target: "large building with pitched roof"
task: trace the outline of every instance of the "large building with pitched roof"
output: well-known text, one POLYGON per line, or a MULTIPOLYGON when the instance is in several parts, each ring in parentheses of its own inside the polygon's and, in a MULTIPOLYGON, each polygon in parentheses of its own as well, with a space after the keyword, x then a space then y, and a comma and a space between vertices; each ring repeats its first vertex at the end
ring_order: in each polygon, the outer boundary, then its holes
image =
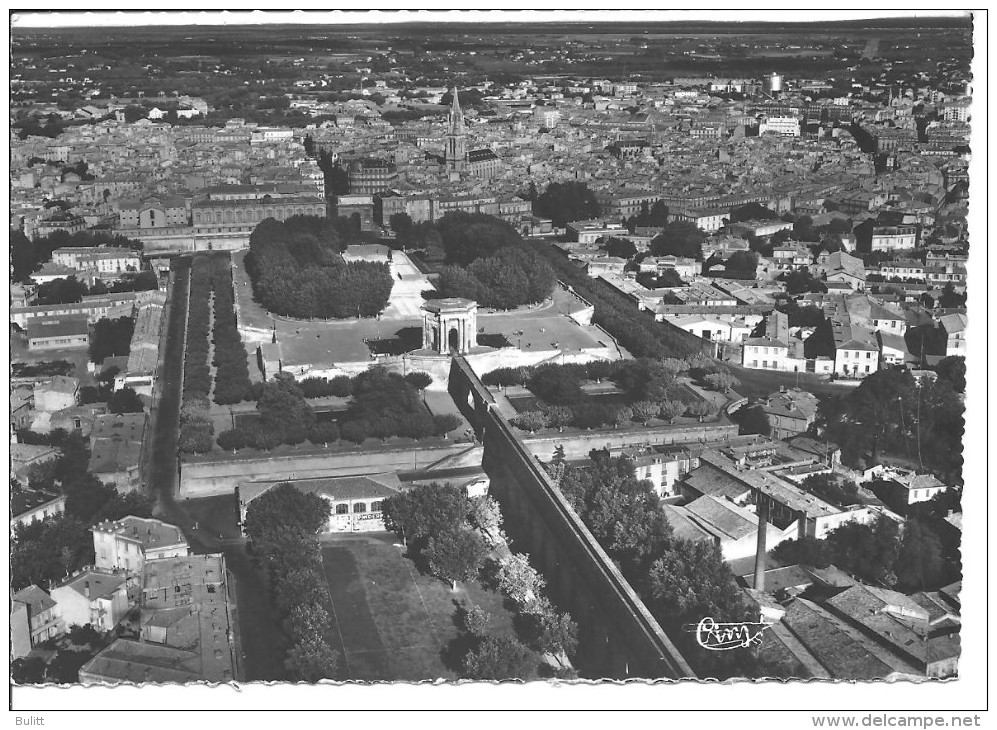
POLYGON ((324 531, 332 533, 383 531, 385 527, 381 506, 384 499, 398 494, 399 490, 367 476, 339 477, 243 483, 238 489, 239 504, 242 523, 245 522, 248 506, 252 501, 279 484, 287 482, 303 493, 316 494, 331 504, 331 513, 324 531))

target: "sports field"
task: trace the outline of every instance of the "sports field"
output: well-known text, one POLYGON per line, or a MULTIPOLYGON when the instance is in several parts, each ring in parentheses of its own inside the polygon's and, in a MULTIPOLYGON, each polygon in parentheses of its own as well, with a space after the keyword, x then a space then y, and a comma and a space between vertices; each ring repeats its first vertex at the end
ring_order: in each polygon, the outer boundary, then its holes
POLYGON ((336 628, 348 678, 353 680, 412 681, 456 678, 445 664, 441 655, 447 644, 458 636, 453 616, 457 600, 464 599, 482 607, 492 618, 491 633, 513 635, 511 614, 502 606, 502 596, 473 582, 459 585, 456 594, 440 580, 419 573, 411 561, 403 556, 403 549, 386 542, 353 540, 325 545, 322 551, 325 573, 334 607, 336 628))

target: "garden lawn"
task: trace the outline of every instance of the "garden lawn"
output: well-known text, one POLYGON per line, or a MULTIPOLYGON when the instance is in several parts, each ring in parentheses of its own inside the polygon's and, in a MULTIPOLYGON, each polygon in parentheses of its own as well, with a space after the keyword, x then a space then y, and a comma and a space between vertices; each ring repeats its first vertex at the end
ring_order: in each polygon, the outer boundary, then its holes
POLYGON ((456 593, 440 580, 420 573, 398 547, 381 543, 328 543, 322 550, 325 573, 334 607, 336 628, 340 643, 336 648, 344 653, 347 676, 353 680, 412 681, 456 678, 442 661, 441 652, 458 633, 453 618, 457 600, 468 600, 492 615, 492 633, 513 635, 511 614, 503 607, 503 596, 486 590, 475 582, 460 584, 456 593))

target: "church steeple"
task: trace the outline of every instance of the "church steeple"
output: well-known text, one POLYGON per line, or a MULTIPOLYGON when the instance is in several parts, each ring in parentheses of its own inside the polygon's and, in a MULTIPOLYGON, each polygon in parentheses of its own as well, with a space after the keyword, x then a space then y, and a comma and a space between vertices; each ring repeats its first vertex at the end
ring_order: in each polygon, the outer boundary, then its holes
POLYGON ((454 87, 451 108, 449 114, 449 123, 445 143, 445 161, 447 170, 451 172, 458 172, 465 169, 467 162, 466 136, 463 113, 460 108, 458 97, 457 88, 454 87))
POLYGON ((464 118, 459 103, 457 87, 453 88, 451 109, 449 115, 449 130, 451 134, 462 134, 464 130, 464 118))

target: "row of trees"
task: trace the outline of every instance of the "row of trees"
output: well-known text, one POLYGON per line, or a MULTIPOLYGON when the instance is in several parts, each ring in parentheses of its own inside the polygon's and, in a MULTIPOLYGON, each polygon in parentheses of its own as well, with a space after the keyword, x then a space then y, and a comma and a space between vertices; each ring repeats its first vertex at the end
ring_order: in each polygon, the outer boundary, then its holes
POLYGON ((214 268, 212 264, 215 255, 203 254, 194 257, 191 267, 184 364, 183 395, 184 402, 195 395, 207 399, 211 388, 211 376, 208 362, 211 321, 210 299, 213 286, 214 268))
POLYGON ((458 427, 460 420, 452 414, 430 415, 418 392, 432 381, 429 375, 420 372, 412 373, 404 377, 378 366, 351 378, 336 378, 332 380, 309 378, 299 385, 290 374, 281 373, 269 381, 252 388, 258 394, 257 409, 260 422, 236 427, 218 434, 217 444, 223 449, 235 451, 246 447, 269 450, 283 443, 294 445, 308 440, 312 443, 326 445, 342 440, 360 444, 370 437, 385 439, 396 436, 418 439, 444 435, 458 427), (337 421, 318 421, 306 400, 306 393, 313 397, 320 395, 352 395, 352 403, 337 421))
POLYGON ((212 281, 214 319, 213 324, 213 364, 215 368, 214 391, 214 401, 219 404, 232 404, 245 400, 251 386, 246 350, 239 331, 236 317, 230 255, 225 254, 212 259, 213 272, 212 281))
POLYGON ((214 272, 213 261, 218 255, 196 255, 191 265, 186 341, 184 357, 182 405, 179 423, 178 449, 182 453, 205 453, 212 449, 214 438, 214 427, 210 417, 210 403, 208 399, 211 388, 211 375, 208 359, 210 350, 211 312, 210 298, 213 286, 214 272))
POLYGON ((832 564, 872 584, 907 592, 935 589, 959 578, 959 566, 945 560, 941 538, 925 519, 908 519, 902 528, 891 519, 882 517, 877 521, 869 525, 856 522, 849 522, 832 531, 822 540, 810 537, 787 541, 776 547, 774 554, 781 559, 822 568, 832 564))
POLYGON ((206 396, 192 393, 185 394, 182 403, 179 424, 178 448, 181 453, 205 453, 212 450, 214 441, 214 426, 210 416, 210 404, 206 396))
POLYGON ((462 297, 474 300, 483 306, 501 309, 510 309, 527 304, 538 303, 549 297, 555 283, 553 268, 539 255, 530 249, 517 245, 501 249, 486 257, 478 258, 465 268, 460 266, 448 266, 443 270, 438 285, 439 297, 462 297))
POLYGON ((762 673, 751 651, 735 652, 713 652, 703 649, 684 627, 708 616, 720 622, 736 622, 753 620, 732 572, 715 544, 676 537, 658 504, 659 500, 649 482, 636 479, 633 463, 625 458, 611 458, 604 452, 591 452, 594 464, 590 469, 577 469, 565 464, 563 450, 546 466, 565 497, 640 596, 653 615, 698 675, 723 679, 736 676, 771 676, 771 668, 762 673))
POLYGON ((514 419, 512 424, 527 431, 535 431, 545 427, 575 426, 581 428, 595 428, 605 425, 624 425, 631 421, 644 423, 653 418, 669 420, 684 414, 701 417, 713 414, 716 408, 702 400, 689 401, 682 388, 675 383, 676 376, 681 372, 696 373, 717 390, 734 382, 729 374, 715 370, 715 362, 700 356, 687 360, 672 358, 657 360, 648 358, 614 361, 600 361, 584 364, 552 364, 529 368, 502 368, 486 374, 482 381, 491 385, 526 385, 544 404, 540 410, 524 412, 514 419), (626 403, 585 402, 582 380, 613 380, 623 390, 626 403))
POLYGON ((334 228, 322 223, 322 219, 308 216, 295 216, 282 223, 270 218, 261 222, 250 236, 250 253, 246 259, 247 270, 251 279, 256 300, 268 310, 283 315, 305 318, 331 318, 372 317, 378 315, 387 304, 393 284, 388 264, 372 262, 344 262, 339 253, 339 238, 334 228))
POLYGON ((659 200, 649 207, 646 201, 642 203, 638 214, 627 219, 626 224, 628 229, 631 233, 635 232, 637 227, 664 227, 668 224, 669 208, 664 202, 659 200))
POLYGON ((335 628, 331 618, 332 604, 324 574, 319 541, 315 535, 327 524, 331 509, 329 502, 314 494, 303 494, 291 484, 281 483, 252 501, 248 507, 244 526, 253 551, 265 557, 269 572, 272 597, 284 621, 285 632, 291 641, 284 664, 290 680, 310 682, 339 678, 341 654, 332 648, 335 642, 335 628))
POLYGON ((880 370, 866 377, 856 389, 847 395, 821 399, 817 415, 817 424, 826 438, 840 445, 844 463, 860 469, 879 462, 881 453, 886 452, 904 456, 936 472, 943 481, 952 484, 962 484, 962 436, 965 429, 963 400, 954 386, 965 384, 958 367, 947 367, 941 370, 936 381, 915 380, 909 371, 893 368, 880 370))
MULTIPOLYGON (((115 520, 127 515, 151 516, 151 503, 147 497, 138 493, 119 494, 113 487, 104 484, 87 470, 90 454, 88 440, 78 432, 69 433, 58 428, 45 437, 47 442, 61 449, 61 455, 53 461, 32 467, 28 477, 28 488, 64 494, 66 498, 65 512, 57 516, 17 527, 11 538, 11 589, 18 590, 32 584, 46 585, 48 581, 57 581, 76 570, 94 563, 93 542, 89 527, 103 520, 115 520)), ((11 495, 16 495, 22 488, 18 482, 11 480, 11 495)))
POLYGON ((212 363, 216 370, 215 377, 214 400, 220 404, 232 404, 244 400, 251 391, 246 351, 238 330, 234 306, 234 297, 229 253, 220 252, 196 256, 192 262, 184 370, 184 403, 192 398, 206 399, 211 391, 212 380, 207 358, 213 344, 214 349, 212 363))
POLYGON ((668 357, 660 360, 644 357, 628 360, 599 360, 583 363, 547 364, 539 366, 505 367, 492 370, 482 375, 482 381, 485 385, 496 386, 528 385, 531 390, 541 386, 535 379, 539 372, 554 372, 559 382, 574 382, 579 388, 582 380, 596 381, 611 380, 615 382, 635 400, 645 397, 662 397, 677 375, 687 373, 695 377, 714 371, 720 366, 715 360, 699 353, 687 358, 668 357))
POLYGON ((656 322, 652 314, 637 311, 632 301, 605 285, 591 279, 550 246, 540 245, 537 249, 551 264, 558 279, 570 285, 576 292, 594 305, 593 322, 607 330, 620 344, 636 357, 669 358, 685 358, 704 352, 704 344, 698 337, 663 323, 656 322))
POLYGON ((652 419, 659 419, 671 422, 679 416, 686 415, 702 419, 715 417, 717 410, 704 400, 687 404, 677 398, 661 401, 637 401, 629 404, 597 403, 582 404, 572 407, 557 406, 539 410, 526 411, 511 419, 511 425, 526 431, 533 432, 546 428, 561 428, 567 426, 585 429, 599 428, 610 425, 625 426, 632 422, 645 424, 652 419))

